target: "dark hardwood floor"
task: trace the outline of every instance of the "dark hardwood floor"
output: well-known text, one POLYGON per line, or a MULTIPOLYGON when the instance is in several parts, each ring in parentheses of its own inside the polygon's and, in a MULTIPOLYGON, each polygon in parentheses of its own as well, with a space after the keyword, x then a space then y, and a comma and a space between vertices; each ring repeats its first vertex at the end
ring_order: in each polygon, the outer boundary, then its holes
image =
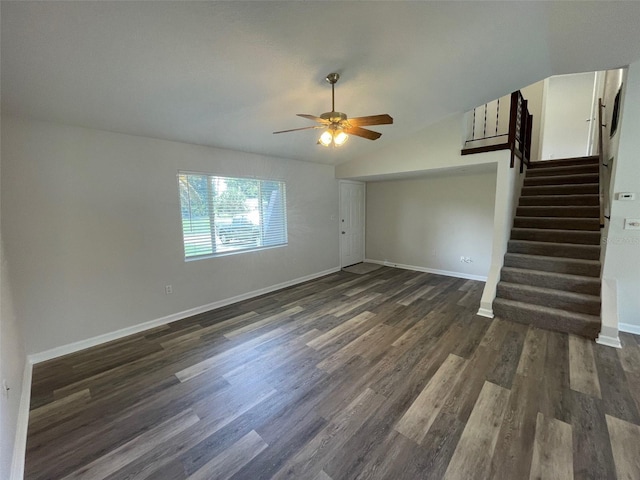
POLYGON ((34 366, 25 478, 36 479, 321 479, 633 479, 640 479, 640 338, 622 334, 623 350, 604 347, 579 337, 536 329, 498 318, 491 320, 476 315, 483 283, 383 267, 365 276, 342 272, 34 366))

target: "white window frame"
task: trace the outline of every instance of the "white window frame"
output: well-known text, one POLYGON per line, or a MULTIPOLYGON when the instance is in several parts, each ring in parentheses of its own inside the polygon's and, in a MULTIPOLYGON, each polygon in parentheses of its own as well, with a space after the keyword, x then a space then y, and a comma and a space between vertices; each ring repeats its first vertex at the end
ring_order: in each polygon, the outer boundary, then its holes
POLYGON ((178 171, 177 179, 180 208, 180 217, 184 259, 189 261, 282 247, 288 245, 286 191, 286 184, 283 180, 252 177, 233 177, 193 171, 178 171), (256 197, 245 198, 240 205, 236 199, 223 207, 216 202, 215 187, 222 187, 224 192, 229 181, 236 182, 248 182, 243 188, 258 188, 256 197), (190 176, 204 177, 200 181, 199 192, 192 188, 190 181, 186 187, 183 179, 190 176), (270 186, 271 194, 268 200, 263 199, 263 188, 275 183, 277 187, 270 186), (199 206, 194 207, 192 203, 194 197, 198 197, 199 206), (202 211, 199 217, 194 216, 194 209, 202 211), (206 182, 205 192, 202 191, 202 181, 206 182), (221 207, 224 214, 218 222, 221 207), (273 223, 267 220, 265 225, 265 217, 274 219, 273 223), (235 208, 242 208, 242 213, 238 213, 235 208), (193 226, 196 221, 202 224, 193 226), (199 249, 202 253, 193 253, 199 249), (226 234, 220 234, 224 230, 226 234))

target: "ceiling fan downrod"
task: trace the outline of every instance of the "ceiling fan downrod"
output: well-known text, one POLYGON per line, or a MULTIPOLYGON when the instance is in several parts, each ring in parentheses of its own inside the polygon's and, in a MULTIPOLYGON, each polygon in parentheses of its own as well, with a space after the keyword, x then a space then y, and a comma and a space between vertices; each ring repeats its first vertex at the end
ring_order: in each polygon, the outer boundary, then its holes
POLYGON ((332 88, 332 110, 330 111, 334 112, 335 110, 335 82, 336 84, 340 77, 341 76, 337 73, 331 73, 326 77, 326 81, 331 84, 332 88))

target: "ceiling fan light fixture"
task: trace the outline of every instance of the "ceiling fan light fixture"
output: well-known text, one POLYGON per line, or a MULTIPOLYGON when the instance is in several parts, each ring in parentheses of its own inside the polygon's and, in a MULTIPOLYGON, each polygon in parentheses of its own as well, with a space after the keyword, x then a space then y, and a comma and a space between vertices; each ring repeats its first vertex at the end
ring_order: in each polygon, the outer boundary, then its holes
POLYGON ((323 132, 318 141, 318 143, 326 147, 332 146, 338 147, 342 146, 347 141, 349 137, 344 131, 332 128, 323 132))
POLYGON ((340 146, 344 144, 348 140, 349 136, 343 131, 339 131, 334 135, 333 139, 336 146, 340 146))
POLYGON ((327 130, 327 131, 323 132, 318 141, 320 144, 326 147, 330 146, 333 141, 333 137, 331 132, 327 130))

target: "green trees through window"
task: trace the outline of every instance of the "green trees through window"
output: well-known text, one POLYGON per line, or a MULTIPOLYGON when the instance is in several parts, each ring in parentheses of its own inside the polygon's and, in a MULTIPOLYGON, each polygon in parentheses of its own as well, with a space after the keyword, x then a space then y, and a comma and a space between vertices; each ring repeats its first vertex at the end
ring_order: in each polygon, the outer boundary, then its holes
POLYGON ((204 174, 179 172, 178 176, 185 258, 214 255, 283 245, 287 243, 285 183, 280 181, 212 176, 204 174))

